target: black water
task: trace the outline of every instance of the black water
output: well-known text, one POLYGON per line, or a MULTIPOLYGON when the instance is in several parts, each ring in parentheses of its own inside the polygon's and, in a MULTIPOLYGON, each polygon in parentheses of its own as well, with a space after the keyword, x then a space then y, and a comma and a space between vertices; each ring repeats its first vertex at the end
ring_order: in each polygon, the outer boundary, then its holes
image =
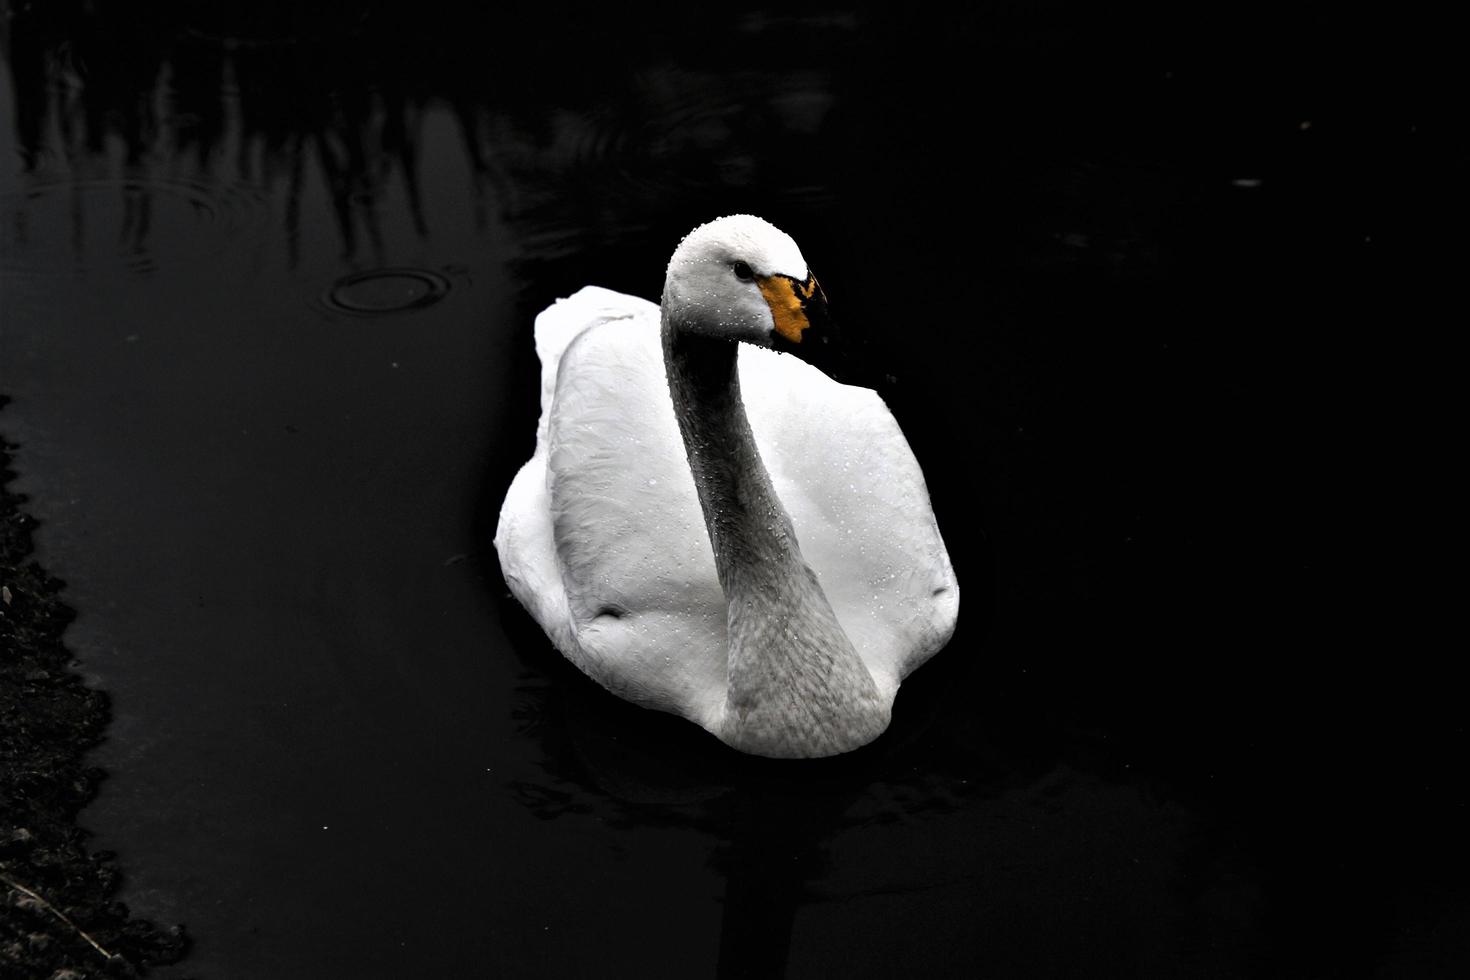
POLYGON ((137 9, 108 3, 13 6, 6 21, 0 145, 0 393, 44 560, 81 614, 69 637, 87 674, 112 693, 118 719, 96 761, 112 775, 84 820, 127 872, 125 899, 140 915, 190 926, 196 951, 171 977, 1028 975, 1033 976, 1451 975, 1465 956, 1463 689, 1449 682, 1454 645, 1433 638, 1434 611, 1452 595, 1419 550, 1441 535, 1436 336, 1418 303, 1424 232, 1464 199, 1440 180, 1464 127, 1425 110, 1418 48, 1431 29, 1308 10, 991 5, 941 21, 903 10, 605 11, 586 22, 534 6, 469 18, 437 3, 348 5, 311 15, 267 3, 137 9), (537 309, 587 282, 656 297, 669 250, 694 223, 737 210, 762 214, 796 236, 822 279, 846 339, 844 373, 884 394, 921 459, 965 595, 955 640, 903 688, 891 732, 840 761, 784 765, 736 758, 690 725, 623 706, 565 665, 503 588, 490 539, 501 494, 532 447, 537 377, 529 324, 537 309))

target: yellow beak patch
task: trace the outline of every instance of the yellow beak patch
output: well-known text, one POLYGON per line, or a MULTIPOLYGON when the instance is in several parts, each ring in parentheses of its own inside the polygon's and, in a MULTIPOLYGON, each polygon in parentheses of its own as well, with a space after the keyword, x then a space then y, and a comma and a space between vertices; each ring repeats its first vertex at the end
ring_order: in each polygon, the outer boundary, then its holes
POLYGON ((809 276, 805 283, 799 283, 790 277, 778 275, 758 278, 757 283, 771 310, 776 332, 791 343, 800 343, 803 330, 811 326, 803 306, 820 292, 820 287, 813 276, 809 276))

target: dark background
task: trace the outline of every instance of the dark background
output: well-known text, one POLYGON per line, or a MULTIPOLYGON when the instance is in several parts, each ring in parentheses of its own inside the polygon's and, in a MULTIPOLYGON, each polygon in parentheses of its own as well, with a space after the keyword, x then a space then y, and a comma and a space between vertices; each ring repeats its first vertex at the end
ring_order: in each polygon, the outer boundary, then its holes
POLYGON ((1429 302, 1463 222, 1464 120, 1433 109, 1449 86, 1433 23, 1318 5, 985 4, 941 17, 912 8, 622 8, 574 16, 534 3, 469 16, 446 4, 139 6, 103 3, 9 7, 0 387, 47 567, 71 583, 81 663, 115 698, 119 721, 101 759, 113 779, 84 822, 119 853, 136 912, 191 925, 200 976, 560 975, 576 969, 678 976, 922 972, 940 975, 1456 975, 1465 962, 1463 694, 1441 618, 1452 594, 1435 560, 1448 544, 1452 321, 1429 302), (656 298, 668 252, 695 223, 746 210, 792 232, 823 281, 846 340, 844 375, 883 394, 920 458, 965 597, 955 641, 904 686, 889 735, 848 759, 786 766, 735 758, 689 725, 621 706, 567 667, 504 591, 489 542, 503 491, 534 442, 536 371, 529 327, 536 310, 588 282, 656 298), (428 270, 448 287, 433 307, 355 317, 331 297, 341 276, 387 267, 428 270))

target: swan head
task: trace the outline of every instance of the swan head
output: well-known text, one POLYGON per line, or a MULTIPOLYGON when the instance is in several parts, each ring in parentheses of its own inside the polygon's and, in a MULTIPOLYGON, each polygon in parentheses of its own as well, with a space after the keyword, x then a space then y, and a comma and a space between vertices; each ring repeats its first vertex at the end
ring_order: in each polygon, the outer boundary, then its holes
POLYGON ((812 345, 813 334, 826 322, 826 298, 793 239, 765 220, 751 215, 733 215, 713 220, 690 231, 674 252, 667 270, 661 305, 666 319, 674 327, 685 332, 781 349, 803 355, 812 345))

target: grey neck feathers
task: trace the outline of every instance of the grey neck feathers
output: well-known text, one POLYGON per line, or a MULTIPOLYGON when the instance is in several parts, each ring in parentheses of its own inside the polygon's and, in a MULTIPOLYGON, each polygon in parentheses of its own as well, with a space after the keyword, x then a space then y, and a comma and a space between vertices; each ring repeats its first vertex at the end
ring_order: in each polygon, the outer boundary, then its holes
POLYGON ((836 617, 815 576, 802 557, 790 518, 775 492, 756 445, 741 398, 735 342, 687 333, 665 319, 663 329, 665 364, 673 403, 713 550, 719 579, 728 604, 728 690, 721 739, 744 751, 773 756, 822 756, 850 750, 878 736, 888 724, 889 708, 836 617))

